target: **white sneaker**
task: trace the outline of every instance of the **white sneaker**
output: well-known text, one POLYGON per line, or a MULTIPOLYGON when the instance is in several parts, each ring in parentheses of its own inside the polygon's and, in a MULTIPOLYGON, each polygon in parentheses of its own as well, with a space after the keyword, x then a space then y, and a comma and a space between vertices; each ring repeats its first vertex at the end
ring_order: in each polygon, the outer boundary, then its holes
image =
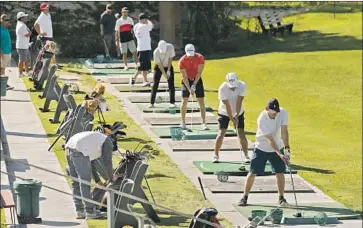
POLYGON ((175 104, 171 104, 170 103, 169 108, 176 108, 176 105, 175 104))
POLYGON ((248 155, 244 157, 244 162, 247 163, 251 163, 250 157, 248 155))
POLYGON ((154 104, 149 104, 148 108, 149 107, 150 108, 154 108, 154 104))
POLYGON ((94 212, 90 213, 86 213, 86 219, 94 219, 103 218, 107 216, 107 213, 99 211, 100 210, 95 210, 94 212))
POLYGON ((144 82, 142 85, 142 87, 148 87, 152 84, 149 82, 144 82))
POLYGON ((77 211, 77 214, 76 219, 85 219, 86 217, 86 212, 84 211, 77 211))
POLYGON ((201 129, 204 130, 209 130, 209 128, 206 123, 205 123, 201 125, 201 129))
POLYGON ((128 66, 126 66, 125 65, 124 70, 128 71, 126 70, 129 70, 128 66))
POLYGON ((212 163, 213 162, 214 163, 218 163, 219 161, 219 156, 214 156, 213 159, 212 163))
POLYGON ((180 128, 185 129, 186 129, 186 124, 185 123, 181 123, 180 126, 180 128))

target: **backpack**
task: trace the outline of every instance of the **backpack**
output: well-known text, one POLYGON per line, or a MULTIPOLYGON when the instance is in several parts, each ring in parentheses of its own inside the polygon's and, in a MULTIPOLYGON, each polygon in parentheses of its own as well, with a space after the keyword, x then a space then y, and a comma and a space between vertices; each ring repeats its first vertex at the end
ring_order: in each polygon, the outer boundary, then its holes
POLYGON ((203 209, 199 209, 194 213, 194 217, 206 220, 216 225, 214 226, 213 226, 200 222, 195 219, 193 219, 189 225, 189 228, 214 228, 221 224, 220 223, 216 217, 218 213, 218 211, 214 208, 201 208, 203 209))

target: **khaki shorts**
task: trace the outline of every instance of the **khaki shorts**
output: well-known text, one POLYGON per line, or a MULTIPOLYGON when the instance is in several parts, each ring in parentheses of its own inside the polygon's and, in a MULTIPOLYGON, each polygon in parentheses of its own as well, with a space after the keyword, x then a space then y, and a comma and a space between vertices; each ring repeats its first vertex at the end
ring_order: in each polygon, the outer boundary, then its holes
POLYGON ((136 46, 134 41, 133 40, 128 42, 122 43, 121 42, 120 49, 121 53, 123 54, 127 54, 128 50, 132 53, 136 52, 136 46))
POLYGON ((11 59, 11 54, 2 54, 1 57, 1 68, 5 68, 9 66, 11 59))

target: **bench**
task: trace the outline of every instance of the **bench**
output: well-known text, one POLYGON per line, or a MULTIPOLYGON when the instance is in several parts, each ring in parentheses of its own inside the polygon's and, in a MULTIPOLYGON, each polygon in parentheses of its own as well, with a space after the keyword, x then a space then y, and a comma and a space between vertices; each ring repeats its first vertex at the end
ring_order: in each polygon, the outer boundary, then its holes
POLYGON ((280 15, 277 11, 274 11, 270 12, 262 12, 257 18, 261 27, 263 34, 270 34, 275 37, 278 32, 279 34, 284 35, 286 30, 289 34, 292 34, 293 23, 283 24, 282 25, 282 20, 280 15))
POLYGON ((12 192, 9 190, 1 190, 1 196, 0 205, 0 209, 10 209, 10 210, 12 225, 15 225, 16 213, 16 207, 12 196, 12 192))

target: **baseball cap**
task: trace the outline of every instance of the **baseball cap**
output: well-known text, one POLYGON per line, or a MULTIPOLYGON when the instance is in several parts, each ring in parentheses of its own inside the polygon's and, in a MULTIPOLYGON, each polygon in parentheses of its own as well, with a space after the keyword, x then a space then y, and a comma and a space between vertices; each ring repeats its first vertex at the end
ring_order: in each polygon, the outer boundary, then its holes
POLYGON ((232 73, 228 73, 226 76, 226 80, 227 84, 230 88, 236 88, 238 84, 238 75, 237 77, 236 73, 230 72, 232 73))
POLYGON ((29 15, 24 13, 25 12, 18 12, 17 15, 17 19, 19 19, 23 17, 27 17, 29 15))
POLYGON ((40 10, 43 10, 49 8, 49 5, 46 3, 42 3, 40 6, 40 10))
POLYGON ((144 13, 140 13, 139 16, 139 20, 146 19, 148 19, 148 16, 144 13))
POLYGON ((160 40, 158 44, 158 46, 160 53, 165 53, 167 48, 167 44, 164 40, 160 40))
POLYGON ((128 12, 129 11, 128 7, 123 7, 121 10, 121 12, 128 12))
POLYGON ((111 10, 112 8, 112 4, 108 4, 106 5, 106 9, 107 9, 111 10))
POLYGON ((194 56, 195 54, 195 48, 193 44, 187 44, 185 47, 185 52, 188 57, 190 56, 194 56))
POLYGON ((267 107, 271 110, 278 112, 280 112, 280 109, 278 100, 275 98, 271 98, 268 102, 267 107))

